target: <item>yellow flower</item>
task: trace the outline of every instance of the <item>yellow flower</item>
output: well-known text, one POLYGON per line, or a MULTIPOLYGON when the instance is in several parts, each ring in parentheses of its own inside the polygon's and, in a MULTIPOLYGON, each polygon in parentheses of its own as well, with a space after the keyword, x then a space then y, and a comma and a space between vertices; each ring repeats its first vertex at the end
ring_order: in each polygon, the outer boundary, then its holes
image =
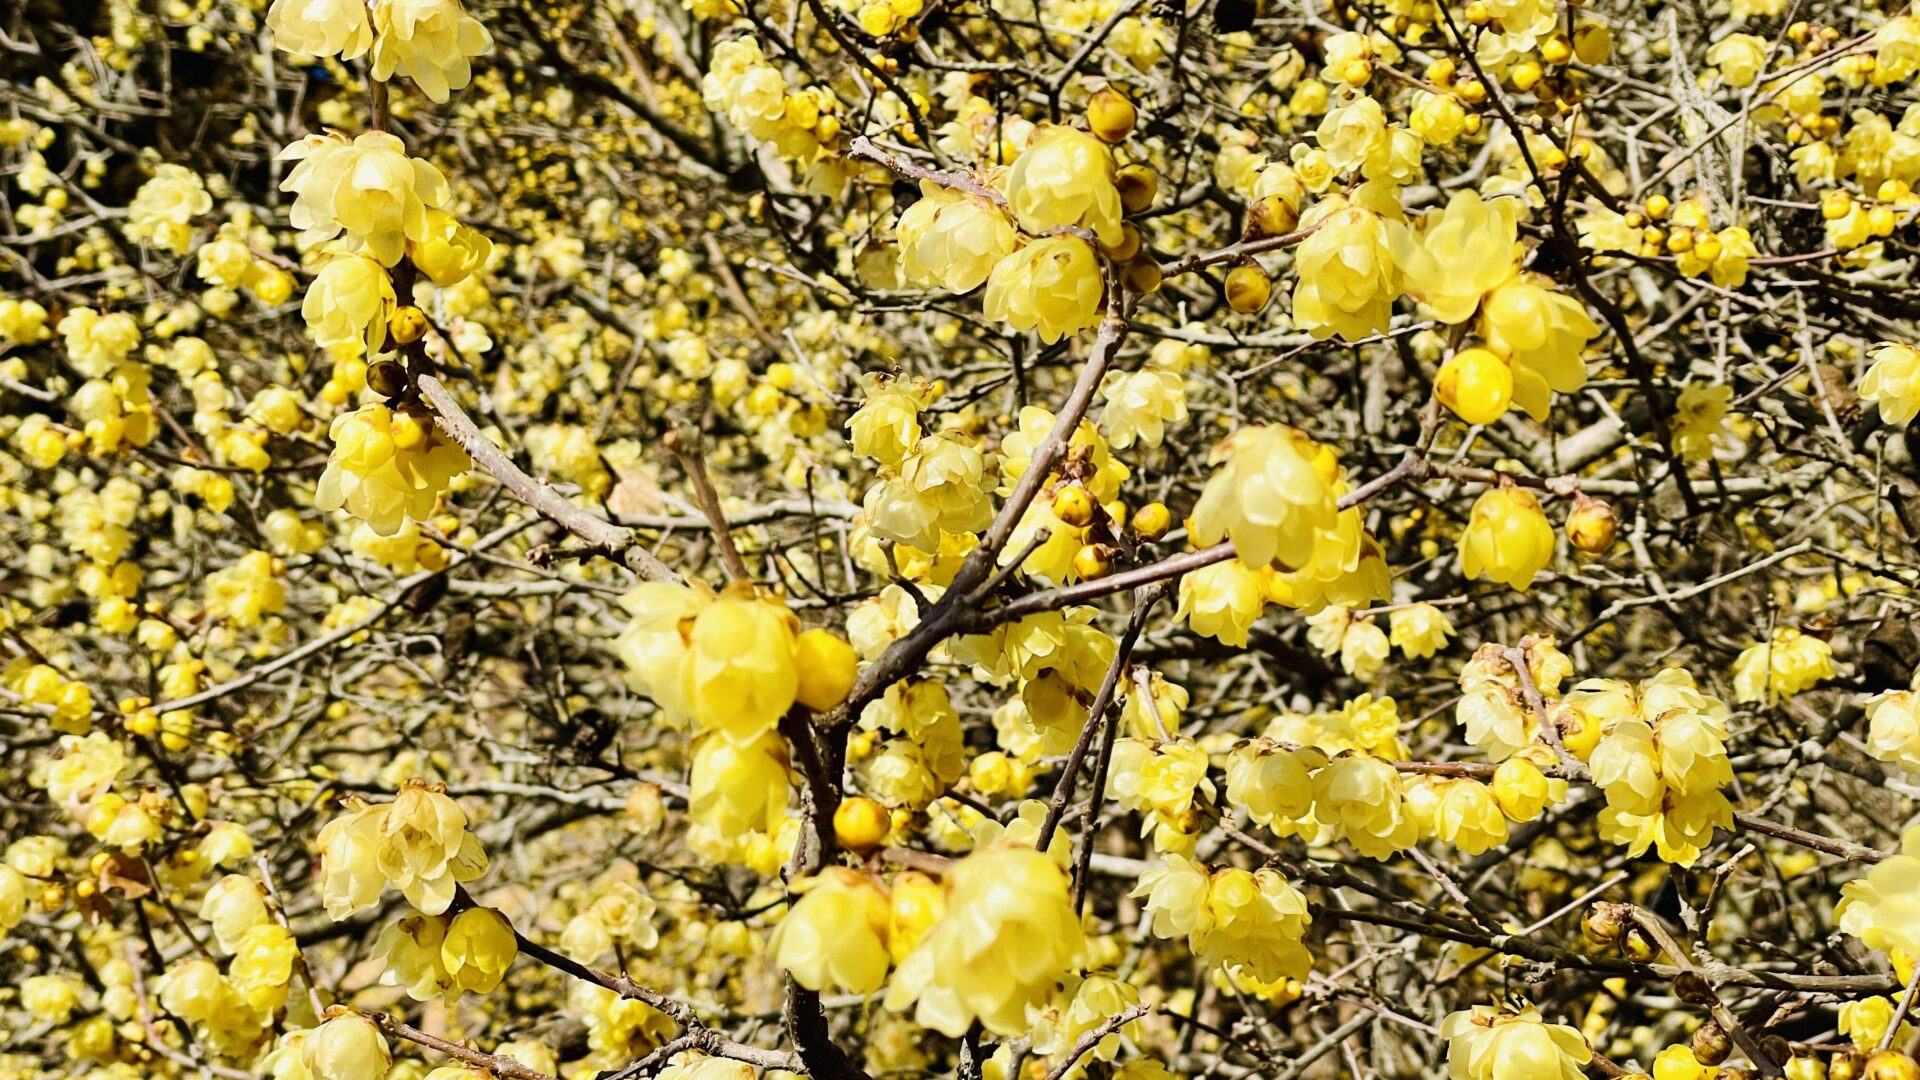
POLYGON ((994 514, 986 493, 991 483, 984 456, 971 440, 959 435, 942 432, 921 439, 900 466, 898 477, 875 484, 867 493, 863 507, 873 534, 929 552, 940 551, 942 533, 978 532, 991 523, 994 514))
POLYGON ((1900 851, 1872 867, 1865 876, 1844 884, 1838 911, 1841 929, 1861 940, 1869 949, 1899 950, 1909 955, 1920 953, 1920 825, 1910 825, 1903 831, 1900 851))
POLYGON ((453 917, 446 929, 441 948, 441 963, 448 976, 450 989, 456 994, 463 992, 488 993, 496 988, 517 955, 518 942, 511 924, 499 911, 484 907, 469 907, 453 917))
POLYGON ((1322 118, 1315 133, 1320 148, 1325 151, 1329 163, 1335 171, 1344 173, 1359 168, 1374 151, 1376 146, 1387 138, 1388 131, 1383 109, 1379 101, 1364 95, 1327 112, 1322 118))
POLYGON ((1521 205, 1519 198, 1482 199, 1478 193, 1468 190, 1455 193, 1443 211, 1425 216, 1414 230, 1395 229, 1395 257, 1405 276, 1407 289, 1438 322, 1461 325, 1471 319, 1485 296, 1517 273, 1517 222, 1521 205))
POLYGON ((50 336, 45 324, 50 314, 43 306, 34 300, 24 300, 8 297, 0 297, 0 338, 19 345, 34 344, 50 336))
POLYGON ((1107 403, 1101 420, 1113 447, 1126 450, 1138 441, 1151 448, 1162 445, 1166 423, 1184 423, 1188 416, 1185 382, 1177 372, 1150 367, 1131 373, 1111 373, 1103 383, 1101 393, 1107 403))
POLYGON ((1442 781, 1434 819, 1435 833, 1441 840, 1455 845, 1466 855, 1477 855, 1506 842, 1508 835, 1507 819, 1493 790, 1473 779, 1460 778, 1442 781))
POLYGON ((1363 682, 1370 682, 1378 673, 1388 658, 1390 645, 1387 633, 1379 628, 1370 618, 1351 621, 1343 635, 1340 650, 1341 666, 1348 674, 1363 682))
MULTIPOLYGON (((1683 388, 1677 399, 1671 426, 1674 450, 1686 461, 1703 461, 1712 456, 1714 442, 1722 431, 1733 393, 1732 386, 1691 383, 1683 388)), ((1872 397, 1867 391, 1863 380, 1862 395, 1872 397)))
POLYGON ((1779 627, 1774 630, 1771 640, 1748 647, 1735 660, 1733 674, 1736 701, 1773 703, 1791 697, 1836 674, 1831 646, 1822 639, 1806 635, 1791 627, 1779 627))
POLYGON ((486 265, 492 255, 493 245, 488 237, 444 210, 432 209, 426 211, 423 230, 419 237, 409 236, 407 250, 415 265, 428 280, 441 287, 455 285, 486 265))
POLYGON ((1461 572, 1468 578, 1486 577, 1524 592, 1553 556, 1556 534, 1533 494, 1517 487, 1493 487, 1477 498, 1460 541, 1461 572))
POLYGON ((69 979, 58 975, 35 975, 25 979, 18 989, 20 1003, 37 1021, 57 1025, 66 1023, 79 1003, 77 990, 69 979))
POLYGON ((1874 697, 1867 705, 1869 728, 1866 751, 1875 759, 1895 765, 1912 772, 1920 773, 1920 696, 1912 691, 1896 691, 1874 697))
POLYGON ((127 358, 140 341, 139 327, 132 316, 124 312, 102 315, 90 307, 79 306, 69 310, 56 327, 63 335, 69 361, 81 374, 96 378, 106 376, 127 358))
POLYGON ((1017 237, 1006 215, 984 198, 944 187, 931 181, 921 181, 922 197, 902 214, 896 228, 903 275, 909 284, 921 287, 938 286, 956 294, 972 291, 985 281, 995 266, 1015 249, 1017 237))
POLYGON ((302 1044, 303 1062, 314 1080, 364 1080, 385 1075, 392 1061, 387 1042, 374 1022, 356 1013, 344 1013, 327 1020, 308 1033, 302 1044))
POLYGON ((703 607, 693 619, 681 668, 681 699, 702 731, 719 731, 739 743, 749 743, 773 729, 795 700, 799 682, 794 660, 795 618, 783 605, 763 599, 728 595, 703 607))
MULTIPOLYGON (((427 209, 443 205, 449 198, 448 184, 439 170, 426 161, 409 157, 401 140, 387 132, 365 132, 350 143, 338 135, 313 135, 287 146, 277 159, 298 161, 279 189, 297 194, 289 215, 290 224, 304 231, 303 242, 311 244, 331 239, 343 231, 364 244, 368 252, 384 266, 394 266, 406 252, 406 242, 428 239, 427 209)), ((400 0, 388 0, 380 10, 392 7, 400 0)))
POLYGON ((1399 648, 1408 659, 1423 659, 1432 656, 1445 647, 1455 632, 1445 613, 1433 604, 1423 602, 1396 609, 1389 614, 1390 645, 1399 648))
POLYGON ((636 690, 646 694, 668 712, 679 717, 691 717, 692 707, 686 696, 682 672, 689 645, 689 633, 696 615, 714 599, 707 591, 683 585, 663 582, 646 582, 619 598, 623 608, 633 617, 616 643, 616 650, 628 668, 629 680, 636 690))
POLYGON ((1447 1074, 1450 1080, 1581 1080, 1584 1065, 1593 1058, 1591 1050, 1576 1028, 1544 1022, 1536 1009, 1528 1008, 1513 1014, 1487 1006, 1476 1006, 1471 1009, 1453 1012, 1442 1021, 1441 1035, 1448 1040, 1447 1074))
POLYGON ((1207 777, 1208 759, 1204 750, 1191 740, 1180 738, 1165 741, 1128 738, 1119 739, 1113 747, 1108 791, 1126 809, 1153 813, 1165 818, 1176 818, 1184 814, 1194 805, 1196 791, 1203 792, 1210 802, 1216 789, 1207 777))
POLYGON ((372 77, 385 81, 397 72, 414 80, 419 89, 436 103, 447 102, 450 90, 464 88, 471 80, 470 58, 486 54, 493 45, 487 28, 463 10, 458 0, 382 0, 372 6, 375 37, 372 50, 372 77))
POLYGON ((1568 393, 1579 390, 1587 381, 1583 350, 1600 329, 1577 299, 1555 292, 1544 277, 1531 274, 1513 277, 1485 296, 1481 311, 1480 332, 1490 348, 1515 366, 1515 400, 1536 420, 1545 421, 1553 392, 1568 393))
POLYGON ((400 891, 412 905, 429 915, 445 912, 459 883, 476 879, 487 867, 487 858, 474 835, 466 829, 467 817, 458 804, 441 789, 411 779, 404 783, 380 820, 379 868, 388 883, 400 891))
POLYGON ((1302 220, 1302 225, 1316 230, 1294 250, 1298 282, 1293 293, 1293 321, 1318 339, 1335 335, 1352 342, 1387 329, 1393 301, 1400 291, 1400 273, 1395 261, 1387 223, 1374 211, 1331 195, 1315 205, 1302 220))
POLYGON ((1035 128, 1025 150, 1017 157, 1005 177, 1008 205, 1024 230, 1039 236, 1059 227, 1076 226, 1091 230, 1101 244, 1110 247, 1120 242, 1123 209, 1114 179, 1112 158, 1106 146, 1090 134, 1062 125, 1043 124, 1035 128))
POLYGON ((948 871, 948 910, 897 970, 885 1000, 887 1007, 898 1011, 915 1004, 914 1022, 957 1039, 976 1021, 993 1034, 1009 1037, 1028 1033, 1027 1009, 1043 1003, 1055 984, 1081 956, 1086 945, 1080 921, 1068 896, 1068 877, 1051 858, 1028 847, 1009 844, 980 848, 952 864, 948 871))
POLYGON ((1238 559, 1229 559, 1184 574, 1179 583, 1179 603, 1175 617, 1185 621, 1195 633, 1214 638, 1227 645, 1241 647, 1246 645, 1249 631, 1265 607, 1265 593, 1259 576, 1238 559))
POLYGON ((1072 235, 1044 237, 1019 248, 996 263, 988 281, 982 309, 988 318, 1004 321, 1017 331, 1037 330, 1042 340, 1049 344, 1097 324, 1104 288, 1099 261, 1088 243, 1072 235))
POLYGON ((298 946, 291 932, 276 922, 267 922, 250 928, 236 944, 228 973, 229 982, 247 1004, 257 1010, 265 1012, 279 1008, 284 1004, 295 961, 299 954, 298 946))
POLYGON ((1226 772, 1228 802, 1247 809, 1251 819, 1282 835, 1288 835, 1296 823, 1309 817, 1313 810, 1312 773, 1327 764, 1327 754, 1314 747, 1284 748, 1266 739, 1255 739, 1237 746, 1228 757, 1226 772))
POLYGON ((1384 859, 1411 846, 1418 840, 1413 819, 1406 810, 1400 775, 1389 762, 1363 753, 1349 753, 1336 758, 1313 775, 1315 818, 1333 827, 1357 852, 1369 858, 1384 859))
POLYGON ((398 299, 386 270, 376 258, 355 254, 333 257, 321 269, 307 291, 301 310, 315 344, 322 348, 336 348, 349 355, 378 353, 385 342, 388 323, 398 299))
POLYGON ((389 925, 376 942, 374 952, 385 960, 386 969, 382 976, 382 983, 403 986, 410 998, 420 1001, 432 1000, 453 987, 453 980, 442 958, 442 946, 445 941, 449 919, 445 916, 424 915, 414 912, 389 925))
POLYGON ((1869 355, 1873 363, 1859 383, 1859 392, 1862 397, 1877 403, 1882 420, 1888 424, 1908 425, 1920 411, 1920 350, 1902 344, 1882 343, 1869 355))
POLYGON ((689 813, 694 823, 724 841, 733 841, 750 831, 770 829, 783 813, 788 793, 788 750, 785 742, 773 732, 746 743, 738 743, 718 733, 696 740, 690 777, 689 813))
POLYGON ((1195 544, 1211 545, 1230 537, 1242 562, 1248 566, 1280 565, 1291 571, 1305 565, 1312 559, 1318 534, 1334 531, 1339 511, 1333 485, 1338 470, 1330 451, 1294 428, 1283 426, 1255 426, 1240 429, 1217 446, 1208 460, 1218 467, 1209 479, 1192 513, 1192 533, 1195 544))
POLYGON ((925 393, 917 393, 895 381, 871 384, 861 407, 848 419, 849 439, 856 454, 877 460, 881 465, 898 467, 919 443, 923 433, 917 415, 929 402, 925 393))
POLYGON ((329 430, 334 446, 316 491, 315 504, 323 510, 345 509, 381 536, 393 536, 407 519, 425 521, 454 478, 472 466, 464 450, 438 432, 430 416, 389 410, 384 404, 370 404, 335 418, 329 430))
POLYGON ((888 896, 871 877, 845 867, 828 867, 810 881, 795 886, 806 890, 778 924, 767 945, 775 963, 790 973, 798 984, 817 992, 834 986, 861 996, 878 990, 885 982, 890 960, 887 939, 891 913, 888 896))
POLYGON ((267 17, 267 24, 280 48, 289 52, 317 57, 337 57, 345 62, 355 59, 366 53, 373 43, 373 29, 369 20, 368 5, 361 0, 274 0, 267 17))
POLYGON ((1501 763, 1495 772, 1491 785, 1491 790, 1503 813, 1516 822, 1526 822, 1537 818, 1546 808, 1564 796, 1567 785, 1565 781, 1548 778, 1542 770, 1542 765, 1551 763, 1551 752, 1543 747, 1533 747, 1501 763))
POLYGON ((1736 88, 1747 88, 1755 82, 1763 68, 1768 50, 1767 42, 1752 34, 1734 33, 1717 42, 1706 52, 1706 62, 1716 67, 1725 83, 1736 88))
POLYGON ((129 238, 139 242, 146 242, 177 255, 184 255, 191 243, 191 218, 211 210, 212 200, 199 176, 181 165, 163 164, 157 168, 153 177, 141 185, 127 209, 128 223, 126 231, 129 238))
POLYGON ((213 927, 215 939, 223 950, 233 952, 246 932, 271 920, 260 887, 248 877, 236 874, 221 878, 209 887, 202 900, 199 915, 213 927))
POLYGON ((743 1062, 705 1055, 695 1051, 684 1051, 675 1055, 668 1066, 657 1074, 658 1080, 753 1080, 757 1074, 752 1066, 743 1062))

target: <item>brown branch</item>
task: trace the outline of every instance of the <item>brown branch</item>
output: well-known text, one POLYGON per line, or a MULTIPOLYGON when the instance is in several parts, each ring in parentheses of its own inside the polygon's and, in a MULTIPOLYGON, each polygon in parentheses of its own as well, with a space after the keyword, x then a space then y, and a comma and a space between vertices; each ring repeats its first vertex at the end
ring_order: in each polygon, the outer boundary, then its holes
POLYGON ((434 375, 421 374, 416 381, 423 397, 435 410, 438 426, 467 452, 474 462, 532 509, 579 538, 599 554, 620 563, 645 580, 677 582, 681 577, 648 551, 633 532, 570 502, 554 488, 528 475, 475 426, 446 386, 434 375))
POLYGON ((548 1075, 524 1065, 513 1059, 472 1049, 417 1029, 383 1012, 366 1011, 361 1014, 389 1035, 411 1042, 485 1070, 505 1080, 555 1080, 548 1075))

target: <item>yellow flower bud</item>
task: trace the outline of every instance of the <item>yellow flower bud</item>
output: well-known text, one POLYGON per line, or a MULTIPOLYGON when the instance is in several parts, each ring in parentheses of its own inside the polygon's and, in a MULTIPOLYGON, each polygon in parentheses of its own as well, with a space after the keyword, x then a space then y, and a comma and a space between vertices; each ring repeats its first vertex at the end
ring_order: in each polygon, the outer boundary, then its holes
POLYGON ((1467 348, 1457 353, 1441 366, 1435 377, 1434 392, 1441 403, 1467 423, 1488 424, 1505 414, 1513 395, 1514 375, 1510 366, 1491 351, 1483 348, 1467 348))
POLYGON ((856 796, 845 798, 835 810, 833 821, 836 841, 843 848, 858 853, 872 849, 884 841, 891 828, 891 817, 885 806, 870 798, 856 796))
POLYGON ((845 700, 857 676, 858 656, 845 639, 826 629, 814 628, 795 637, 794 664, 798 680, 795 697, 799 703, 817 712, 832 709, 845 700))
POLYGON ((1090 96, 1086 111, 1086 117, 1089 128, 1096 137, 1109 144, 1121 142, 1131 134, 1137 119, 1137 110, 1124 94, 1111 86, 1105 86, 1090 96))
POLYGON ((1610 549, 1617 533, 1618 520, 1610 505, 1603 501, 1581 495, 1576 497, 1575 506, 1568 516, 1565 527, 1568 538, 1575 548, 1590 554, 1601 554, 1610 549))

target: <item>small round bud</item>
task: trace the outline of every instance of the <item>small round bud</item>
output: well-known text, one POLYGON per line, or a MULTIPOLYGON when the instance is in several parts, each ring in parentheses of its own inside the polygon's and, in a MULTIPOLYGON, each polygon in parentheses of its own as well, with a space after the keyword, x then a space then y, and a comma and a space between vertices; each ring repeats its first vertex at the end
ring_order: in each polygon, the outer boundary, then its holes
POLYGON ((1605 902, 1599 902, 1590 906, 1583 916, 1581 922, 1582 931, 1588 940, 1597 945, 1608 945, 1619 941, 1625 930, 1625 916, 1621 905, 1605 902))
POLYGON ((1827 1073, 1828 1080, 1859 1080, 1863 1074, 1866 1059, 1864 1055, 1849 1051, 1834 1053, 1828 1064, 1827 1073))
POLYGON ((1076 527, 1084 527, 1092 522, 1094 514, 1094 503, 1086 489, 1077 483, 1062 488, 1055 493, 1052 500, 1052 507, 1055 514, 1065 524, 1076 527))
POLYGON ((1564 34, 1555 34, 1540 46, 1540 55, 1546 63, 1558 66, 1566 64, 1574 55, 1572 43, 1564 34))
POLYGON ((1132 516, 1132 527, 1136 534, 1148 541, 1158 540, 1167 533, 1172 523, 1172 517, 1168 508, 1162 502, 1153 502, 1141 507, 1132 516))
POLYGON ((1659 955, 1660 949, 1650 934, 1637 924, 1627 928, 1621 939, 1621 949, 1624 956, 1633 961, 1643 963, 1650 962, 1659 955))
POLYGON ((841 847, 857 853, 868 851, 882 843, 891 829, 891 816, 885 806, 873 799, 854 795, 843 800, 833 814, 833 824, 836 841, 841 847))
POLYGON ((1610 58, 1612 46, 1612 37, 1608 27, 1599 23, 1585 23, 1578 27, 1573 36, 1573 49, 1576 57, 1582 64, 1593 65, 1603 63, 1610 58))
POLYGON ((1110 144, 1121 142, 1131 134, 1137 119, 1137 109, 1123 94, 1108 85, 1094 93, 1089 100, 1086 111, 1086 117, 1090 131, 1101 140, 1110 144))
POLYGON ((1515 88, 1524 92, 1531 90, 1541 81, 1544 73, 1540 65, 1531 61, 1523 61, 1512 68, 1509 73, 1509 80, 1515 88))
POLYGON ((1247 230, 1250 237, 1262 237, 1279 236, 1293 231, 1298 225, 1299 217, 1296 208, 1279 195, 1275 194, 1259 199, 1248 211, 1247 230))
POLYGON ((1591 554, 1602 554, 1611 548, 1617 534, 1618 519, 1610 505, 1606 502, 1580 494, 1566 520, 1566 532, 1570 542, 1581 551, 1591 554))
POLYGON ((1646 216, 1653 220, 1664 220, 1671 208, 1671 200, 1663 194, 1654 194, 1645 199, 1644 208, 1646 216))
POLYGON ((834 708, 846 700, 857 675, 858 657, 850 643, 831 631, 816 627, 803 632, 795 639, 794 658, 798 679, 796 698, 801 704, 817 712, 834 708))
POLYGON ((1151 167, 1141 164, 1130 164, 1117 170, 1115 181, 1125 213, 1137 214, 1151 207, 1157 195, 1157 175, 1151 167))
POLYGON ((1143 255, 1128 263, 1122 270, 1121 279, 1124 287, 1135 294, 1148 295, 1157 291, 1161 286, 1164 276, 1159 264, 1149 256, 1143 255))
POLYGON ((1246 264, 1235 267, 1227 273, 1225 284, 1225 295, 1230 308, 1243 314, 1254 314, 1262 310, 1269 301, 1272 290, 1272 280, 1259 265, 1246 264))
POLYGON ((1511 402, 1514 388, 1514 378, 1511 367, 1497 355, 1485 348, 1469 348, 1460 351, 1441 366, 1435 377, 1434 393, 1441 403, 1468 424, 1491 424, 1506 412, 1511 402))
POLYGON ((1073 567, 1077 575, 1085 581, 1103 577, 1112 572, 1114 565, 1115 548, 1104 544, 1092 544, 1081 548, 1073 560, 1073 567))
POLYGON ((1898 1050, 1887 1049, 1877 1051, 1867 1057, 1861 1073, 1862 1080, 1920 1080, 1920 1066, 1912 1056, 1898 1050))
POLYGON ((1142 235, 1138 227, 1130 223, 1123 223, 1120 240, 1111 247, 1102 246, 1102 250, 1115 262, 1122 263, 1130 261, 1140 253, 1142 246, 1142 235))
POLYGON ((390 360, 381 360, 369 367, 367 373, 367 386, 376 393, 389 398, 397 397, 406 391, 407 380, 404 368, 397 362, 390 360))
POLYGON ((1694 1031, 1690 1043, 1694 1056, 1700 1063, 1709 1066, 1717 1066, 1727 1059, 1732 1049, 1730 1036, 1715 1022, 1710 1020, 1694 1031))
POLYGON ((1494 17, 1489 4, 1482 0, 1473 0, 1467 6, 1465 14, 1467 20, 1471 25, 1484 27, 1489 24, 1494 17))
POLYGON ((411 305, 398 307, 389 318, 389 334, 394 342, 401 345, 410 344, 418 340, 425 332, 427 325, 426 317, 418 307, 411 305))

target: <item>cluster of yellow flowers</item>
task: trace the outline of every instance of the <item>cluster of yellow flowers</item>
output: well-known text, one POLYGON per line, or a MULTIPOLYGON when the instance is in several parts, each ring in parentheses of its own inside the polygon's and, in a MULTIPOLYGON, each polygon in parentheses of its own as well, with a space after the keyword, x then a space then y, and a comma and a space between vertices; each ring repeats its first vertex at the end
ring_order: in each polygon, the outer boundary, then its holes
POLYGON ((1305 979, 1313 960, 1301 940, 1311 920, 1306 900, 1282 875, 1269 867, 1251 871, 1233 866, 1214 870, 1176 853, 1168 853, 1163 863, 1144 872, 1131 895, 1145 899, 1153 933, 1160 938, 1186 937, 1194 954, 1208 964, 1240 968, 1257 982, 1272 983, 1285 979, 1305 979))
POLYGON ((1733 682, 1736 702, 1772 704, 1790 698, 1836 674, 1831 647, 1825 640, 1790 627, 1777 627, 1767 640, 1744 649, 1734 662, 1733 682))
POLYGON ((1717 827, 1732 828, 1734 812, 1723 791, 1733 778, 1726 749, 1728 708, 1724 703, 1697 688, 1692 676, 1682 668, 1668 668, 1638 684, 1602 679, 1582 681, 1566 696, 1564 707, 1585 725, 1596 725, 1600 736, 1588 759, 1595 784, 1603 789, 1608 803, 1599 816, 1600 835, 1638 856, 1653 846, 1664 861, 1691 866, 1717 827))
POLYGON ((391 803, 368 804, 349 799, 347 810, 323 827, 317 840, 322 852, 321 893, 328 915, 338 921, 376 905, 386 887, 397 888, 416 909, 431 916, 447 912, 461 883, 476 879, 487 868, 487 855, 467 826, 467 818, 459 804, 441 789, 416 780, 408 780, 391 803))
POLYGON ((650 696, 671 717, 691 725, 697 738, 692 776, 693 817, 704 844, 719 852, 735 851, 746 834, 775 829, 786 800, 786 746, 776 727, 795 704, 821 712, 844 702, 856 675, 857 655, 846 641, 827 629, 800 630, 798 620, 782 602, 738 585, 716 596, 702 586, 648 582, 627 594, 622 602, 633 617, 616 645, 635 687, 650 696))
POLYGON ((901 960, 885 999, 888 1009, 903 1010, 912 1005, 916 1024, 958 1038, 976 1021, 988 1032, 1010 1037, 1028 1033, 1028 1011, 1043 1004, 1085 951, 1084 931, 1068 895, 1068 878, 1054 859, 1027 846, 1004 844, 984 847, 953 863, 945 873, 946 906, 901 960))
POLYGON ((423 93, 436 102, 447 102, 450 90, 465 88, 471 81, 471 59, 488 53, 493 42, 484 25, 465 12, 458 0, 379 0, 373 3, 356 3, 351 0, 274 0, 266 21, 279 47, 295 54, 351 60, 370 54, 372 77, 383 82, 398 74, 412 79, 423 93))

